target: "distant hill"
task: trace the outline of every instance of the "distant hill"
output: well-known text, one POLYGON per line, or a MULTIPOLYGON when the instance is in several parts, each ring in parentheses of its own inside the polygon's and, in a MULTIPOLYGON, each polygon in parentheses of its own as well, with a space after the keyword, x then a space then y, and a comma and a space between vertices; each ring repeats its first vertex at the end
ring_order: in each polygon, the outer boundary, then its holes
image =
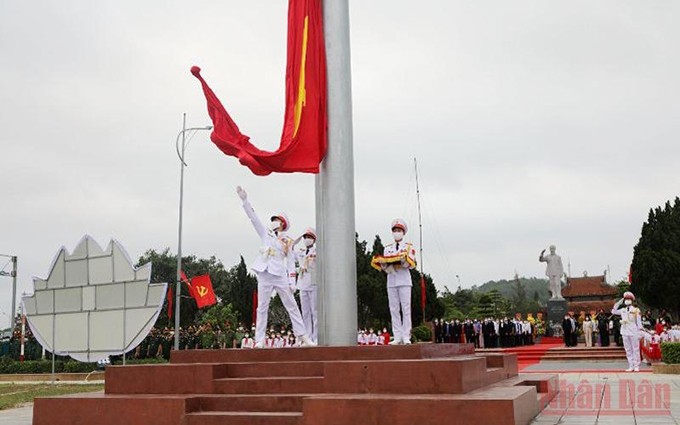
MULTIPOLYGON (((526 293, 528 299, 533 299, 535 291, 538 291, 538 299, 541 304, 545 305, 550 296, 548 288, 548 280, 546 279, 532 277, 528 278, 524 277, 520 277, 520 282, 524 285, 526 293)), ((479 286, 474 285, 471 289, 476 292, 483 293, 496 289, 505 297, 512 298, 514 293, 513 286, 516 282, 513 280, 504 280, 493 281, 489 281, 479 286)))

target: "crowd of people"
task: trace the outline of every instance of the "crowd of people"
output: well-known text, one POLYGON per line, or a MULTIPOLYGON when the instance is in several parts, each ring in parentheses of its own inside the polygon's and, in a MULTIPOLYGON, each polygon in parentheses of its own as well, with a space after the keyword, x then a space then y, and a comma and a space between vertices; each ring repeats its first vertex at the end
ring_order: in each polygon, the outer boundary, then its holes
MULTIPOLYGON (((621 317, 602 309, 594 316, 587 312, 577 317, 572 313, 566 314, 561 325, 563 339, 567 347, 578 346, 579 336, 583 334, 584 344, 587 348, 596 346, 607 347, 611 345, 623 346, 623 340, 621 332, 621 317)), ((672 323, 671 316, 664 310, 656 313, 649 311, 641 312, 642 336, 645 341, 658 340, 658 342, 675 341, 680 340, 680 327, 672 323)))
POLYGON ((476 348, 483 348, 514 347, 534 344, 537 333, 537 321, 528 319, 493 318, 489 317, 484 319, 466 319, 461 321, 456 319, 448 321, 441 319, 433 319, 433 334, 435 343, 473 343, 476 348))
MULTIPOLYGON (((179 350, 206 349, 216 349, 235 348, 250 349, 255 348, 255 342, 253 336, 255 332, 255 327, 248 329, 242 323, 234 330, 229 325, 222 326, 207 323, 200 325, 193 325, 186 328, 180 328, 179 343, 179 350)), ((136 348, 129 356, 136 359, 153 358, 163 358, 168 359, 174 343, 174 329, 170 327, 160 328, 152 328, 149 334, 136 348)), ((295 337, 291 328, 286 326, 276 328, 272 326, 265 333, 264 348, 280 348, 300 346, 301 341, 295 337)))
POLYGON ((390 334, 387 330, 387 328, 383 328, 382 330, 375 331, 373 327, 368 329, 359 329, 357 337, 357 344, 362 346, 367 345, 387 345, 393 342, 390 334))

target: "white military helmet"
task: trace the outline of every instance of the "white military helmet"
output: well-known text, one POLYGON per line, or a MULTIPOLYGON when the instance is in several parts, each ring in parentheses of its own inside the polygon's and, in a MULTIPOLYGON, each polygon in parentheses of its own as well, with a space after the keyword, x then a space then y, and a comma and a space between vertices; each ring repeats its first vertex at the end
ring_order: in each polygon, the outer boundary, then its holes
POLYGON ((626 299, 636 300, 635 299, 635 297, 633 293, 629 291, 627 291, 623 294, 623 298, 626 299))
POLYGON ((310 236, 314 239, 316 240, 317 239, 317 235, 315 229, 310 227, 306 229, 303 235, 303 237, 306 236, 310 236))
POLYGON ((407 224, 406 223, 403 219, 397 218, 392 221, 392 224, 391 229, 398 228, 402 229, 404 232, 404 234, 406 234, 408 230, 407 224))
POLYGON ((290 222, 286 214, 284 213, 278 213, 276 214, 271 216, 270 220, 279 219, 282 223, 282 227, 283 232, 288 230, 290 226, 290 222))

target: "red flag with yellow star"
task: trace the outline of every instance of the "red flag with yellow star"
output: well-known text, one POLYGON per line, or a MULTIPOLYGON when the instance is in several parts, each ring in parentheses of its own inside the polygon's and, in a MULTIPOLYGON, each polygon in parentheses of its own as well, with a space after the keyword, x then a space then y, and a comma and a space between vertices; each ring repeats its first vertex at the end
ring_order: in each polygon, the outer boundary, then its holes
POLYGON ((214 124, 211 140, 225 154, 236 157, 256 175, 267 175, 273 172, 296 172, 319 173, 319 165, 325 154, 327 142, 327 126, 326 103, 327 92, 326 77, 326 61, 322 17, 321 0, 289 0, 286 84, 286 101, 283 130, 279 147, 275 152, 262 151, 251 143, 249 137, 241 133, 238 127, 217 97, 200 74, 200 68, 193 66, 191 72, 201 83, 207 102, 208 112, 214 124))

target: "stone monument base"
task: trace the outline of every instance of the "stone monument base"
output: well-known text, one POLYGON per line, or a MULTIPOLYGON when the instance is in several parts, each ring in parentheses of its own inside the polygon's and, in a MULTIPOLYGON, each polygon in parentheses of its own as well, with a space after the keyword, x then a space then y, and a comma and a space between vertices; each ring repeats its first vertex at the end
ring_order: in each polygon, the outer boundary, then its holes
POLYGON ((568 311, 567 300, 565 299, 549 299, 547 303, 547 317, 548 325, 552 320, 553 324, 561 325, 562 321, 565 315, 568 311))
POLYGON ((33 425, 63 425, 86 424, 111 425, 219 425, 373 425, 377 424, 410 425, 527 425, 559 391, 558 375, 518 374, 517 354, 497 353, 475 354, 473 344, 415 344, 396 346, 386 346, 291 348, 256 350, 196 350, 172 351, 170 364, 153 365, 110 366, 106 368, 105 394, 83 394, 50 398, 35 398, 33 425))

